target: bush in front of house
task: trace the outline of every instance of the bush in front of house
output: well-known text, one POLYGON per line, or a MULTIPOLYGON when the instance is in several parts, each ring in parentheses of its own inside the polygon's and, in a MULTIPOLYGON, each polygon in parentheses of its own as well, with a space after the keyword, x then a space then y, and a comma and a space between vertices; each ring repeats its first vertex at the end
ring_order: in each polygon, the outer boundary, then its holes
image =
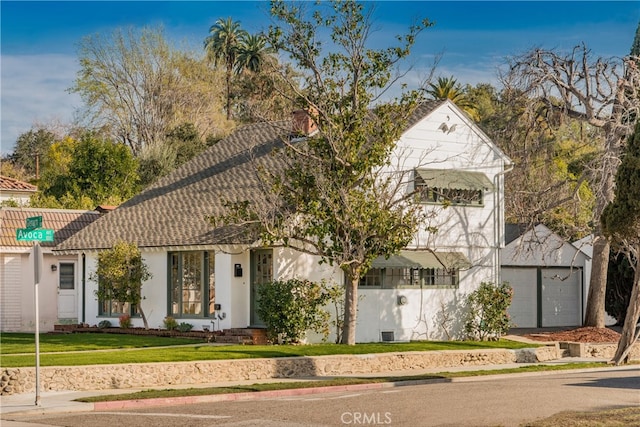
POLYGON ((108 320, 103 320, 98 323, 98 328, 103 329, 111 327, 111 322, 108 320))
POLYGON ((178 323, 175 318, 171 317, 172 316, 168 316, 163 319, 164 328, 168 330, 172 330, 177 329, 178 325, 178 323))
POLYGON ((131 319, 130 315, 126 314, 124 314, 119 317, 119 324, 120 328, 125 328, 123 329, 131 328, 131 319))
POLYGON ((179 332, 190 332, 193 327, 193 325, 185 322, 181 322, 176 328, 179 332))
POLYGON ((303 279, 292 279, 281 281, 276 281, 258 286, 258 302, 257 313, 266 324, 268 338, 273 342, 279 342, 283 344, 300 343, 308 330, 323 334, 327 338, 329 331, 329 313, 323 310, 323 306, 331 299, 327 287, 324 283, 318 283, 303 279))
POLYGON ((466 304, 467 311, 464 328, 468 338, 481 341, 496 340, 508 332, 510 325, 510 318, 508 313, 508 309, 511 304, 513 293, 511 286, 505 281, 500 286, 489 282, 482 282, 478 289, 473 292, 467 297, 466 304))

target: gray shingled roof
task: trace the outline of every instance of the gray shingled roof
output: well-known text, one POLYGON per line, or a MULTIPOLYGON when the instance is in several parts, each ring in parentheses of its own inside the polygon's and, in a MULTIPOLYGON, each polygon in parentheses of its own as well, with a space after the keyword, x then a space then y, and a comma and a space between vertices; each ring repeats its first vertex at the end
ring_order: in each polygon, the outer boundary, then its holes
POLYGON ((42 228, 50 229, 54 229, 54 242, 40 242, 41 246, 46 247, 52 247, 63 242, 70 237, 98 219, 101 213, 95 211, 67 210, 32 208, 22 208, 2 207, 0 210, 0 246, 5 247, 29 247, 33 246, 33 242, 29 241, 16 241, 16 231, 20 228, 25 228, 26 219, 29 217, 42 216, 42 228))
MULTIPOLYGON (((237 227, 213 227, 206 218, 224 213, 223 202, 230 200, 251 200, 259 203, 263 196, 255 170, 255 166, 267 168, 282 168, 281 158, 268 155, 276 147, 281 145, 282 138, 288 135, 291 128, 290 122, 255 123, 242 127, 201 154, 166 176, 145 190, 58 246, 55 250, 102 249, 112 247, 116 241, 123 240, 136 243, 140 247, 197 246, 236 243, 250 243, 247 236, 240 232, 237 227)), ((421 105, 408 123, 408 129, 437 107, 442 101, 428 101, 421 105)))

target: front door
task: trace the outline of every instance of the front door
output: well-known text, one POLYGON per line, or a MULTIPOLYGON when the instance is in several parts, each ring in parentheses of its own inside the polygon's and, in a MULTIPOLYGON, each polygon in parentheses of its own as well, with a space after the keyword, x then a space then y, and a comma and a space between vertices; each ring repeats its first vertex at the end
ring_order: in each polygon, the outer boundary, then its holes
POLYGON ((270 249, 262 249, 260 250, 253 250, 251 254, 250 301, 250 325, 254 327, 264 327, 265 325, 263 321, 258 315, 257 310, 259 304, 258 297, 258 287, 263 284, 271 282, 273 279, 273 251, 270 249))
POLYGON ((58 270, 58 319, 63 322, 77 322, 76 270, 76 264, 73 262, 60 262, 58 270))

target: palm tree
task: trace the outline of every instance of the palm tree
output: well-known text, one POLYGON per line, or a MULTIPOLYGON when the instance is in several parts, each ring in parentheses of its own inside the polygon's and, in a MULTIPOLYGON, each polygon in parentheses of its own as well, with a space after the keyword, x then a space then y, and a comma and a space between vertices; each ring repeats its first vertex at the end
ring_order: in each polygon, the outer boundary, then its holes
POLYGON ((209 60, 213 62, 216 66, 221 63, 224 63, 226 70, 227 108, 227 119, 231 120, 231 80, 233 72, 236 67, 241 41, 248 34, 240 26, 240 22, 227 18, 226 20, 222 19, 218 19, 209 29, 210 36, 205 39, 204 44, 209 60))
POLYGON ((238 52, 236 66, 236 72, 239 73, 246 69, 255 73, 261 70, 265 64, 272 60, 273 49, 267 46, 267 41, 263 35, 259 34, 246 34, 242 37, 238 52))
POLYGON ((468 114, 472 119, 477 120, 477 113, 475 105, 469 100, 466 93, 462 87, 452 75, 450 78, 439 77, 436 83, 429 83, 429 89, 425 90, 431 99, 440 100, 449 99, 468 114))

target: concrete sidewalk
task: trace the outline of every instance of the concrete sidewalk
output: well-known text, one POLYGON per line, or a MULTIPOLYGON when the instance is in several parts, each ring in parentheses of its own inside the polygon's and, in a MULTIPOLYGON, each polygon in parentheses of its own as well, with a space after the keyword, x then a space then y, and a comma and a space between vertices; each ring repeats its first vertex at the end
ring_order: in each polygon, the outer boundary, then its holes
MULTIPOLYGON (((40 406, 35 405, 35 393, 14 394, 0 397, 0 414, 3 419, 9 415, 15 416, 39 414, 48 414, 78 412, 86 412, 117 409, 175 405, 218 401, 255 399, 278 396, 290 396, 321 393, 342 390, 354 390, 375 389, 398 386, 398 383, 373 383, 344 386, 320 387, 268 391, 168 398, 91 403, 76 402, 79 398, 103 395, 125 394, 150 389, 120 389, 88 391, 58 391, 40 392, 40 406)), ((580 362, 607 362, 603 359, 583 358, 563 358, 557 360, 540 363, 516 363, 495 365, 469 366, 450 368, 433 368, 425 370, 396 371, 383 374, 378 373, 369 375, 353 375, 353 377, 395 377, 412 376, 445 372, 486 371, 521 367, 531 365, 557 365, 580 362)), ((218 387, 272 383, 298 382, 308 380, 332 379, 332 377, 315 377, 311 378, 279 378, 260 380, 247 380, 223 383, 159 387, 155 389, 166 389, 218 387)), ((468 377, 464 378, 437 380, 423 380, 402 382, 406 385, 435 381, 451 381, 472 380, 468 377)), ((532 373, 510 374, 503 375, 544 375, 545 371, 532 373)), ((477 380, 487 379, 487 376, 478 376, 477 380)), ((616 369, 610 367, 593 369, 616 369)))

